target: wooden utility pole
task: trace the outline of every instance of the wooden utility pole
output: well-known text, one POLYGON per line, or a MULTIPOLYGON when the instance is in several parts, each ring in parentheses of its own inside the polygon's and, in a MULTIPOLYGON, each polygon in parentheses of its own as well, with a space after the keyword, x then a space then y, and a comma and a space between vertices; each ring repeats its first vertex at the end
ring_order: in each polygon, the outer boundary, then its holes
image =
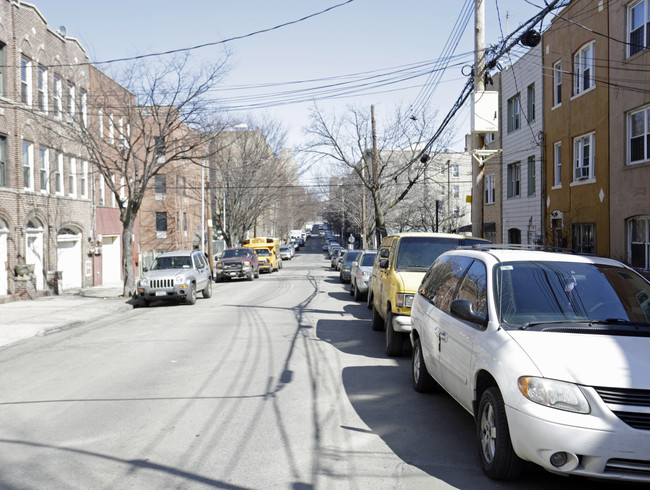
POLYGON ((362 175, 364 178, 361 179, 362 204, 362 221, 361 233, 362 235, 361 246, 362 250, 367 248, 366 227, 366 188, 364 182, 365 178, 364 174, 365 172, 365 165, 363 165, 361 169, 362 175))
MULTIPOLYGON (((373 175, 374 179, 373 184, 375 188, 376 198, 378 202, 379 200, 378 166, 377 157, 377 145, 376 128, 374 110, 374 105, 371 105, 371 117, 372 139, 373 148, 372 149, 373 175)), ((381 231, 377 225, 376 227, 376 244, 378 248, 381 243, 382 239, 382 229, 381 231)))
MULTIPOLYGON (((474 92, 483 92, 485 88, 485 32, 484 28, 485 16, 485 7, 484 0, 475 0, 475 54, 474 71, 473 75, 474 79, 474 92)), ((471 205, 472 215, 472 235, 479 237, 483 236, 483 161, 473 153, 472 164, 472 201, 471 205)), ((483 149, 484 145, 484 136, 474 131, 471 136, 471 150, 476 150, 483 149)))

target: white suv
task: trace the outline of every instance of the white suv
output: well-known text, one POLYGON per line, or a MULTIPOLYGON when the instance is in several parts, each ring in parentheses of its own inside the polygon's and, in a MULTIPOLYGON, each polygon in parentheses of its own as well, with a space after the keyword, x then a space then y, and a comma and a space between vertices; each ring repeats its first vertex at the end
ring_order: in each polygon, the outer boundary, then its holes
POLYGON ((614 260, 555 252, 478 246, 444 253, 434 262, 422 281, 412 307, 412 373, 414 389, 421 392, 432 391, 441 386, 475 417, 480 459, 485 474, 496 479, 515 479, 522 468, 522 460, 533 462, 554 473, 650 483, 650 283, 632 269, 614 260))

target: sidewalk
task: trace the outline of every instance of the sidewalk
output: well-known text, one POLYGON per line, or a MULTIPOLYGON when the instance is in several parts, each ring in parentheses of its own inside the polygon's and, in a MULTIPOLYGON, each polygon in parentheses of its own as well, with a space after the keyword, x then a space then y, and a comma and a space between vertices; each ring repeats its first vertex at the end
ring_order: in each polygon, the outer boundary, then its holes
POLYGON ((123 289, 121 284, 71 290, 60 295, 49 296, 33 300, 24 300, 0 304, 0 347, 31 337, 51 334, 60 330, 77 326, 115 312, 132 309, 133 305, 130 298, 120 297, 123 289))

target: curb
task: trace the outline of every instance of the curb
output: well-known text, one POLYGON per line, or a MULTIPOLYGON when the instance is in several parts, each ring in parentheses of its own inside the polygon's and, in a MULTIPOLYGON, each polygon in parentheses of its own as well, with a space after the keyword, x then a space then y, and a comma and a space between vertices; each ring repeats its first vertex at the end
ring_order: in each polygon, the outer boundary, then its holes
POLYGON ((65 330, 78 327, 87 322, 83 321, 76 321, 70 323, 64 324, 59 326, 49 327, 42 329, 37 332, 35 336, 41 337, 56 333, 65 330))

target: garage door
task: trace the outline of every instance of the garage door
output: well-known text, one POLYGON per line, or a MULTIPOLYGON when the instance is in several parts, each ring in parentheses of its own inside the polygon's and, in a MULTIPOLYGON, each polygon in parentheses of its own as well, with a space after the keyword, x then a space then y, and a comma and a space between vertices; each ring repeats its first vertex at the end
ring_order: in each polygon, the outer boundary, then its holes
POLYGON ((103 278, 102 282, 104 285, 111 284, 121 283, 121 264, 120 241, 119 236, 115 235, 111 236, 103 235, 102 242, 102 264, 103 278))
POLYGON ((82 258, 81 235, 72 233, 68 230, 59 231, 57 249, 57 269, 63 272, 62 282, 63 290, 82 287, 82 258))

